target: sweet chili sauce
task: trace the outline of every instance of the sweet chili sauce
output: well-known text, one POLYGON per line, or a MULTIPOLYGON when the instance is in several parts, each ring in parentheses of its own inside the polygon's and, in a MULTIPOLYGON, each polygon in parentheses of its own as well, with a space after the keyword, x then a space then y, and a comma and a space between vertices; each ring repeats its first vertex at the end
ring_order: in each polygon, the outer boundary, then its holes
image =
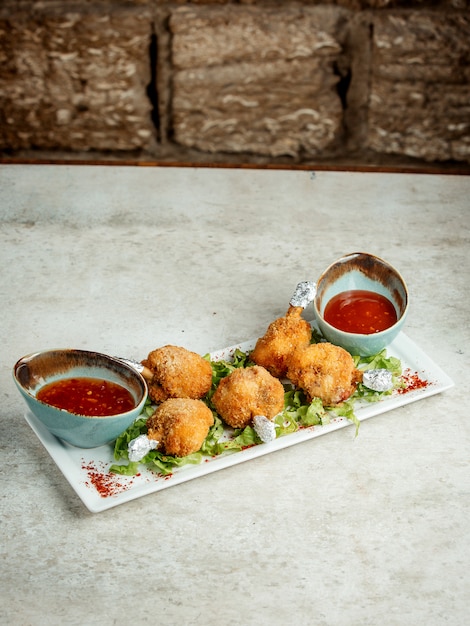
POLYGON ((341 331, 364 334, 372 334, 385 330, 397 322, 397 314, 394 306, 390 300, 381 294, 365 290, 351 290, 337 294, 327 303, 324 313, 324 319, 330 324, 341 331))
POLYGON ((127 412, 135 407, 135 402, 130 392, 121 385, 107 380, 83 377, 58 380, 48 384, 41 388, 37 394, 38 400, 60 409, 64 409, 72 413, 85 416, 109 416, 127 412))

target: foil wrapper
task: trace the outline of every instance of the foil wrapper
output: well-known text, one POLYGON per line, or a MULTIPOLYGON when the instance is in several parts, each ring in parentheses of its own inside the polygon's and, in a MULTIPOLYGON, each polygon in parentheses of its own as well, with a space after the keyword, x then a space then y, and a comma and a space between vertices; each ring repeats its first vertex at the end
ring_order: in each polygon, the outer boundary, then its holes
POLYGON ((305 281, 298 283, 294 293, 290 301, 290 305, 296 307, 300 307, 305 308, 314 300, 316 293, 316 283, 312 281, 305 281))
POLYGON ((373 369, 371 370, 367 370, 363 372, 363 384, 368 388, 374 391, 382 392, 390 390, 393 387, 392 372, 386 369, 373 369))
POLYGON ((114 358, 119 360, 128 365, 136 370, 140 373, 142 373, 145 369, 143 365, 139 362, 135 360, 130 359, 121 357, 114 357, 114 358))
POLYGON ((137 437, 129 442, 128 447, 128 453, 129 461, 134 462, 140 461, 146 454, 152 450, 157 448, 159 442, 153 439, 149 439, 146 434, 142 434, 137 437))
POLYGON ((274 422, 273 422, 266 417, 262 415, 258 415, 253 417, 253 427, 255 431, 263 443, 267 443, 276 439, 276 431, 274 422))

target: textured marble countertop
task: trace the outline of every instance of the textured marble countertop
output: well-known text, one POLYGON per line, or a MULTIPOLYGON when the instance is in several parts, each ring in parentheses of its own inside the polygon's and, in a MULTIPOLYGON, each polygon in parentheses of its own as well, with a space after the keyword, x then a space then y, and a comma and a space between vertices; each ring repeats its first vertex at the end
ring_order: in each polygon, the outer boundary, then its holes
POLYGON ((0 404, 2 556, 0 618, 1 624, 98 626, 136 624, 231 626, 302 624, 311 626, 462 625, 469 622, 469 458, 470 178, 462 176, 194 168, 62 165, 1 165, 0 170, 1 351, 0 404), (298 280, 315 280, 327 265, 343 254, 360 250, 375 253, 393 263, 407 280, 412 302, 404 332, 455 380, 453 389, 366 421, 355 439, 353 426, 95 514, 86 509, 24 419, 24 405, 12 382, 11 367, 20 356, 45 347, 76 347, 141 359, 153 348, 172 342, 203 354, 260 335, 274 318, 283 314, 298 280))

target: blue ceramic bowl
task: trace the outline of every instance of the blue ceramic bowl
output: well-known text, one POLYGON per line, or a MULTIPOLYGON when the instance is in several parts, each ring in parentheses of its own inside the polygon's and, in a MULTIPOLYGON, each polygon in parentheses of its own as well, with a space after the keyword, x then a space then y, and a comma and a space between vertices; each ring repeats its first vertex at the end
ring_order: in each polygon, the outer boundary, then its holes
POLYGON ((370 356, 379 352, 393 341, 402 328, 408 311, 409 299, 407 287, 400 273, 392 266, 381 258, 368 253, 356 252, 340 258, 326 269, 317 281, 317 292, 313 305, 315 318, 322 334, 330 342, 344 348, 353 355, 370 356), (345 291, 357 289, 371 291, 386 297, 393 303, 397 314, 397 323, 385 330, 371 334, 363 334, 347 332, 338 329, 325 321, 324 316, 325 307, 334 296, 345 291))
POLYGON ((94 352, 70 349, 58 349, 39 352, 25 356, 16 363, 13 370, 14 380, 29 409, 36 417, 52 434, 73 445, 82 448, 94 448, 110 442, 131 425, 141 412, 147 397, 147 385, 140 373, 129 365, 115 358, 94 352), (97 417, 84 416, 56 408, 37 399, 36 395, 42 387, 49 383, 71 377, 82 377, 102 379, 119 384, 127 389, 134 397, 135 407, 131 410, 117 415, 97 417))

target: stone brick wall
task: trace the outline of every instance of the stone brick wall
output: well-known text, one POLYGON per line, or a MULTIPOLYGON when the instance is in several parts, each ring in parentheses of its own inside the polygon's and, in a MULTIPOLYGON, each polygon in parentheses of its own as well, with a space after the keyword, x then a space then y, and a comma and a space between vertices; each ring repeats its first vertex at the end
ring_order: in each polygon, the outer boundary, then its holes
POLYGON ((0 5, 0 157, 137 159, 185 162, 414 164, 470 165, 470 14, 467 0, 397 2, 392 0, 287 1, 239 0, 161 1, 157 0, 4 0, 0 5))

